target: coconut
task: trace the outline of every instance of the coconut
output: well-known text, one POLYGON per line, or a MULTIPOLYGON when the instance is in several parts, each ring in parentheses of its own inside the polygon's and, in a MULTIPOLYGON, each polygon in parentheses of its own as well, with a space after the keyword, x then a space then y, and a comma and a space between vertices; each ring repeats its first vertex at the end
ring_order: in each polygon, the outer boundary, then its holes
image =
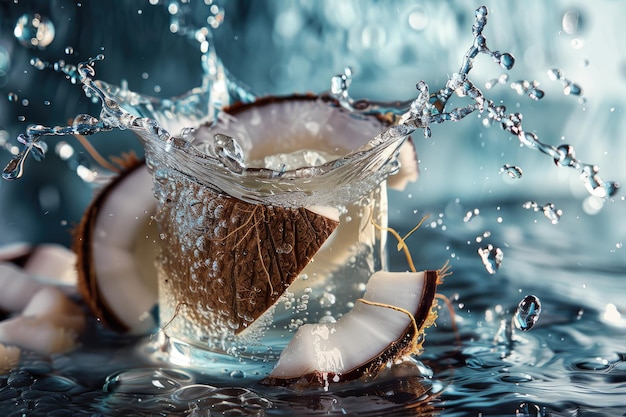
MULTIPOLYGON (((234 329, 235 334, 244 331, 271 307, 294 281, 338 226, 338 215, 336 209, 322 206, 293 208, 251 203, 222 193, 179 175, 159 179, 158 193, 163 199, 158 211, 152 189, 153 180, 144 167, 138 165, 125 171, 96 197, 87 210, 76 233, 74 248, 78 254, 79 288, 92 311, 106 324, 119 331, 145 332, 154 324, 149 312, 157 300, 156 276, 161 273, 161 292, 176 295, 178 302, 170 311, 162 308, 161 317, 165 326, 179 313, 197 324, 200 329, 234 329), (158 251, 156 240, 167 253, 160 254, 157 271, 154 266, 158 251), (144 227, 158 222, 160 230, 146 233, 144 227)), ((313 95, 285 98, 266 98, 249 105, 235 105, 223 113, 217 127, 220 133, 231 135, 240 141, 246 152, 246 160, 261 160, 263 156, 303 149, 319 149, 321 143, 328 148, 323 150, 330 154, 347 154, 365 143, 355 143, 354 137, 367 141, 384 129, 387 121, 371 118, 367 132, 363 132, 363 124, 337 123, 328 105, 318 107, 326 118, 318 120, 318 114, 307 114, 318 98, 313 95), (230 123, 232 116, 245 120, 258 136, 251 139, 237 129, 240 123, 230 123), (306 134, 292 134, 293 127, 289 125, 304 124, 306 134), (324 143, 324 137, 338 137, 340 142, 324 143), (294 117, 276 117, 287 112, 294 117), (276 118, 287 121, 274 125, 276 118), (270 132, 264 126, 273 126, 270 132)), ((397 175, 400 185, 416 178, 416 156, 412 143, 408 141, 401 147, 402 163, 397 175)), ((209 131, 201 126, 195 133, 199 136, 209 131)))
POLYGON ((424 330, 433 324, 437 316, 434 309, 436 289, 446 271, 402 272, 404 273, 380 271, 373 274, 367 284, 364 297, 356 302, 354 308, 333 323, 306 324, 300 327, 286 348, 282 352, 276 365, 268 377, 262 381, 267 385, 325 386, 330 382, 340 382, 358 378, 369 379, 374 377, 389 364, 406 355, 419 353, 424 339, 424 330))
POLYGON ((152 179, 143 162, 137 160, 98 194, 88 207, 74 235, 74 250, 77 254, 78 287, 85 301, 95 315, 106 325, 117 331, 140 334, 149 332, 157 323, 150 313, 157 300, 156 269, 154 265, 158 250, 157 242, 158 234, 152 216, 156 210, 156 201, 152 192, 152 179))

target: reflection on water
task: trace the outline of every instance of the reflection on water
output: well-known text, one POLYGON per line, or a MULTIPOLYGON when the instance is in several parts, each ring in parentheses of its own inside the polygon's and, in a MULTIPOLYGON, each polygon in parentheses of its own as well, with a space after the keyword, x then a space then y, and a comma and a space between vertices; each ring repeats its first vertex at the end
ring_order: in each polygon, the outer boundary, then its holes
MULTIPOLYGON (((201 416, 225 414, 274 415, 310 414, 409 415, 557 415, 622 414, 626 404, 626 303, 624 248, 624 197, 590 196, 574 170, 555 169, 552 159, 520 147, 518 139, 471 116, 462 123, 433 126, 431 139, 415 137, 421 164, 421 180, 404 193, 391 192, 390 224, 405 233, 427 213, 430 220, 408 240, 416 265, 429 269, 450 260, 453 272, 441 289, 455 304, 457 335, 449 314, 442 308, 437 327, 428 331, 424 354, 418 360, 394 367, 373 382, 330 385, 328 392, 270 389, 257 384, 272 364, 219 363, 209 376, 183 369, 164 369, 145 359, 152 340, 121 338, 92 323, 79 351, 50 357, 26 356, 19 367, 0 378, 0 408, 7 415, 170 415, 201 416)), ((353 98, 406 99, 415 96, 414 82, 424 78, 435 91, 458 68, 470 42, 474 5, 457 2, 396 2, 392 5, 355 2, 224 2, 224 25, 215 32, 216 47, 227 68, 258 92, 284 93, 327 90, 331 76, 349 64, 355 70, 350 91, 353 98)), ((493 64, 478 60, 473 75, 490 97, 501 97, 508 109, 524 114, 524 127, 561 151, 560 165, 576 158, 599 165, 605 178, 625 182, 626 176, 620 157, 626 150, 624 135, 625 60, 618 52, 625 6, 619 3, 512 2, 489 4, 490 19, 486 34, 491 46, 512 52, 518 60, 506 79, 493 64)), ((98 66, 98 77, 119 85, 124 78, 133 90, 163 97, 174 96, 199 85, 202 73, 196 47, 167 31, 174 6, 129 2, 111 11, 96 2, 3 3, 0 28, 1 144, 0 162, 5 165, 17 144, 14 139, 29 123, 61 125, 77 113, 99 113, 59 72, 35 70, 30 60, 77 62, 104 51, 107 59, 98 66), (41 17, 20 23, 23 15, 41 17)), ((71 146, 39 164, 29 159, 26 176, 17 183, 0 182, 0 243, 25 240, 69 242, 69 233, 90 198, 91 188, 74 173, 94 165, 72 138, 64 138, 71 146)), ((105 153, 118 154, 137 144, 133 138, 118 132, 91 139, 105 153)), ((390 248, 391 269, 405 270, 405 259, 390 248)), ((202 13, 182 16, 189 21, 202 13)))

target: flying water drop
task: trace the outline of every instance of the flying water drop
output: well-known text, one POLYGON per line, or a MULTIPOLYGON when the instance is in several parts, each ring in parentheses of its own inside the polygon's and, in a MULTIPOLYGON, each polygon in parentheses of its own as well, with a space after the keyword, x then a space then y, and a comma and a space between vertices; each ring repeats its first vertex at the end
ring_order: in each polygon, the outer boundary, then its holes
POLYGON ((505 173, 511 178, 516 179, 518 179, 522 177, 523 173, 522 169, 514 165, 504 164, 500 170, 500 174, 505 173))
POLYGON ((509 70, 513 68, 515 62, 515 58, 509 53, 505 53, 500 56, 499 63, 501 67, 507 70, 509 70))
POLYGON ((539 318, 541 311, 541 303, 539 298, 533 295, 528 295, 519 303, 513 318, 513 323, 518 330, 525 331, 531 330, 534 326, 539 318))
POLYGON ((559 166, 578 167, 578 162, 575 156, 575 149, 570 145, 564 144, 557 147, 558 157, 554 159, 555 165, 559 166))
POLYGON ((488 273, 493 275, 497 272, 501 265, 504 255, 501 249, 490 244, 486 246, 478 249, 478 253, 488 273))
POLYGON ((552 203, 546 203, 542 208, 544 214, 546 218, 550 220, 552 224, 556 224, 559 222, 562 215, 562 210, 556 208, 554 204, 552 203))
POLYGON ((511 88, 516 91, 520 95, 526 95, 532 99, 537 101, 543 98, 545 94, 544 91, 538 88, 539 84, 536 80, 531 82, 526 80, 520 80, 515 82, 511 83, 511 88))
POLYGON ((579 97, 583 95, 583 90, 581 86, 565 77, 563 71, 557 68, 547 70, 547 74, 550 79, 554 81, 561 81, 563 87, 563 91, 564 95, 570 95, 579 97))

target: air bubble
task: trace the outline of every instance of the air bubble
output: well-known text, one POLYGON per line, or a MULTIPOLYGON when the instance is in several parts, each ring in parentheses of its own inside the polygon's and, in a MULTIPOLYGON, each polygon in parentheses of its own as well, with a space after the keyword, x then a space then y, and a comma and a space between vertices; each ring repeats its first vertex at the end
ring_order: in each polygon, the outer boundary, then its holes
POLYGON ((320 299, 320 306, 323 308, 327 308, 333 306, 336 302, 336 296, 333 294, 329 292, 324 292, 321 298, 320 299))

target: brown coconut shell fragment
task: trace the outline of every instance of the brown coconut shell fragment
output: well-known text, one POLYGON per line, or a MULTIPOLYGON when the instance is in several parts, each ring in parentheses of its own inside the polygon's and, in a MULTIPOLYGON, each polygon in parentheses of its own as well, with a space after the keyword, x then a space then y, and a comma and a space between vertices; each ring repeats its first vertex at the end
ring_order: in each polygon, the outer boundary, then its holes
POLYGON ((337 221, 305 208, 288 208, 249 203, 214 191, 187 179, 180 179, 173 188, 168 186, 167 199, 157 215, 164 241, 172 253, 162 257, 160 264, 166 279, 161 290, 176 295, 178 300, 187 300, 177 307, 188 306, 184 313, 189 319, 210 332, 228 326, 237 334, 244 330, 273 305, 299 275, 337 226, 337 221))

